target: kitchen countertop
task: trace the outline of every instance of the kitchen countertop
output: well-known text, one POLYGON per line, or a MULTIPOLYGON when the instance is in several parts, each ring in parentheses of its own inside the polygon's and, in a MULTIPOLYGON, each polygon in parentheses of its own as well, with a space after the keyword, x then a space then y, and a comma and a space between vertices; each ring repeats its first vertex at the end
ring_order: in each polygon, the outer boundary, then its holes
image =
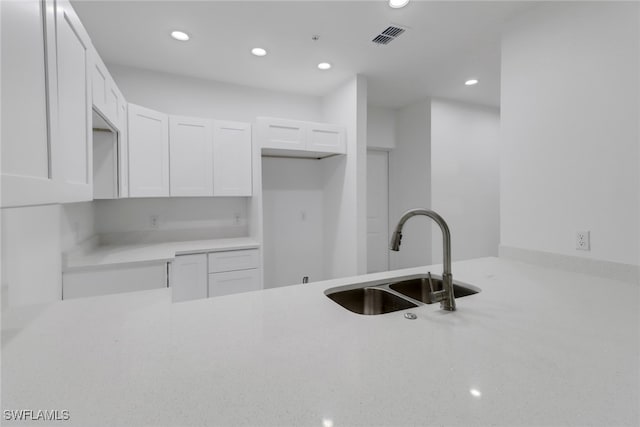
POLYGON ((350 283, 440 270, 439 266, 409 269, 173 304, 167 289, 65 301, 21 311, 3 311, 2 352, 2 404, 4 409, 68 409, 71 420, 54 425, 103 426, 375 426, 431 425, 452 426, 635 426, 640 425, 640 285, 553 270, 493 257, 453 263, 453 277, 481 288, 480 293, 457 300, 458 311, 443 312, 437 303, 408 310, 418 315, 416 320, 404 319, 404 311, 375 316, 362 316, 347 311, 323 295, 325 289, 350 283))
POLYGON ((64 267, 64 271, 129 264, 153 262, 164 262, 173 260, 176 255, 257 248, 261 245, 255 240, 247 237, 231 238, 153 243, 133 245, 110 245, 98 246, 83 254, 67 257, 64 267))

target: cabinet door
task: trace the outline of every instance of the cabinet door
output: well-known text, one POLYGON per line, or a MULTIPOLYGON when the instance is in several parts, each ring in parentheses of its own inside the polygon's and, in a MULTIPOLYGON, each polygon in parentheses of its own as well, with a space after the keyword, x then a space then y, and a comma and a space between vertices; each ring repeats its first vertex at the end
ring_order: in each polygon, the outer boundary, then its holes
POLYGON ((335 125, 314 123, 309 123, 307 130, 307 150, 317 152, 321 152, 342 154, 346 153, 346 147, 345 132, 344 128, 335 125))
POLYGON ((106 115, 107 95, 109 75, 107 69, 96 50, 92 49, 91 53, 92 61, 91 68, 92 90, 92 104, 95 109, 101 112, 104 117, 106 115))
POLYGON ((129 159, 129 197, 158 197, 169 196, 169 154, 168 131, 168 115, 132 104, 128 104, 128 137, 129 159))
POLYGON ((210 120, 185 117, 169 116, 170 175, 170 196, 213 196, 213 147, 212 124, 210 120))
POLYGON ((172 279, 170 283, 172 290, 172 296, 173 302, 183 301, 203 298, 207 297, 207 254, 196 254, 194 255, 188 255, 176 256, 172 270, 172 279))
POLYGON ((1 135, 2 207, 53 203, 57 201, 58 195, 52 172, 52 153, 55 148, 55 142, 52 138, 55 98, 47 95, 48 89, 55 96, 55 58, 49 59, 55 53, 54 14, 50 4, 36 0, 0 1, 0 14, 1 46, 0 50, 2 107, 1 116, 1 135))
POLYGON ((306 150, 306 140, 307 136, 305 123, 296 121, 272 118, 259 118, 257 122, 260 134, 261 148, 269 148, 289 150, 306 150))
POLYGON ((59 166, 54 163, 54 176, 58 176, 62 185, 63 201, 68 202, 91 200, 93 195, 92 186, 92 145, 90 79, 90 39, 68 1, 58 0, 56 10, 57 50, 58 133, 60 156, 59 166))
POLYGON ((225 121, 214 121, 213 150, 213 176, 214 196, 252 196, 252 149, 251 124, 225 121))
POLYGON ((209 297, 221 296, 226 295, 251 291, 260 290, 260 284, 258 272, 258 269, 252 269, 248 270, 242 270, 209 274, 209 297))

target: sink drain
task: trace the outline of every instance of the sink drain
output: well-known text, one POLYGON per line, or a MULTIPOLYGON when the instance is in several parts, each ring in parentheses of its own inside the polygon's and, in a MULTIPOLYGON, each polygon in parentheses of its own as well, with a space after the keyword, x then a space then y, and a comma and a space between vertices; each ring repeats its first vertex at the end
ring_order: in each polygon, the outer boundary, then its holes
POLYGON ((417 319, 417 316, 413 313, 405 313, 404 316, 407 319, 413 320, 417 319))

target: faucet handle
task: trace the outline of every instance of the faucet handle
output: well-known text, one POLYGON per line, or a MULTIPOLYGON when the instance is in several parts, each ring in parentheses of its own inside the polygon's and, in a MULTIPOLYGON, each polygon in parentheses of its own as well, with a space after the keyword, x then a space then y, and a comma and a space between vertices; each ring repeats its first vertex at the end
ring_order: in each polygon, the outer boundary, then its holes
POLYGON ((431 274, 432 273, 428 272, 428 278, 429 286, 431 293, 433 293, 435 292, 432 280, 431 274))

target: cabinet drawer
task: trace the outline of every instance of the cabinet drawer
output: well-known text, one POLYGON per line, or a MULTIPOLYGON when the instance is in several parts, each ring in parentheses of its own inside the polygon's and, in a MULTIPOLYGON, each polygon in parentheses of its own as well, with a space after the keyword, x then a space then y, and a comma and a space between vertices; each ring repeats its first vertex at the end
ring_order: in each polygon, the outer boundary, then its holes
POLYGON ((261 288, 258 273, 258 269, 250 269, 248 270, 243 270, 217 273, 209 274, 208 289, 208 293, 209 297, 213 297, 239 293, 260 290, 261 288))
POLYGON ((239 270, 257 268, 259 264, 258 251, 257 249, 251 249, 247 250, 241 250, 229 251, 210 253, 208 256, 208 273, 214 273, 239 270))

